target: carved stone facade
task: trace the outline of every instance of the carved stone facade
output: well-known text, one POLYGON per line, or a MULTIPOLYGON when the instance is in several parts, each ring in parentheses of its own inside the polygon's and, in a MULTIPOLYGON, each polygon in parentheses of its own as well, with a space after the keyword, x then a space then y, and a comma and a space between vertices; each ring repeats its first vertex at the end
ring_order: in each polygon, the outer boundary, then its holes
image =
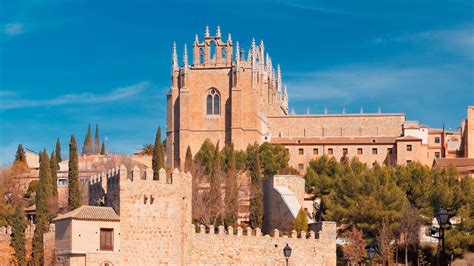
POLYGON ((434 130, 419 124, 415 121, 406 121, 405 114, 386 114, 382 113, 368 114, 344 114, 296 115, 288 113, 288 93, 282 81, 282 74, 279 65, 274 65, 269 55, 265 53, 263 40, 258 46, 253 39, 248 53, 244 53, 238 42, 234 43, 230 36, 223 40, 220 27, 212 37, 207 27, 202 41, 197 35, 193 44, 193 63, 189 62, 185 46, 181 67, 178 63, 178 56, 174 44, 172 56, 172 84, 167 96, 167 168, 183 167, 185 154, 188 144, 195 155, 206 138, 225 144, 233 144, 237 150, 246 148, 249 143, 261 143, 266 141, 285 145, 290 154, 290 165, 304 174, 310 160, 319 156, 325 155, 339 159, 343 156, 358 157, 361 161, 370 165, 376 162, 392 165, 405 164, 411 161, 418 161, 431 167, 435 158, 466 157, 474 155, 474 136, 468 140, 467 136, 472 134, 474 112, 472 107, 468 109, 468 115, 461 132, 434 130), (466 141, 449 143, 448 134, 466 141), (428 140, 428 134, 430 140, 439 138, 440 142, 432 144, 428 140), (450 152, 444 147, 450 146, 450 152))

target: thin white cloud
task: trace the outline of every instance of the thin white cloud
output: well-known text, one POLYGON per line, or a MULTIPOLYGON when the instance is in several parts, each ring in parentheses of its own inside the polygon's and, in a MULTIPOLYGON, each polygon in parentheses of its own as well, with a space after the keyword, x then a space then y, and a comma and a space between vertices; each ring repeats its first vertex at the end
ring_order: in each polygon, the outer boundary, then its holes
POLYGON ((55 98, 42 100, 18 98, 19 97, 4 97, 0 98, 0 109, 6 110, 9 109, 28 108, 37 107, 48 107, 69 104, 91 104, 111 102, 127 99, 138 94, 152 85, 147 81, 143 81, 130 86, 117 88, 107 93, 101 94, 96 94, 89 92, 78 94, 67 94, 55 98))
POLYGON ((21 23, 9 23, 4 26, 4 34, 11 36, 19 35, 23 33, 24 33, 24 25, 21 23))
POLYGON ((448 29, 438 29, 397 36, 382 36, 376 37, 372 42, 377 45, 391 42, 406 43, 410 43, 418 45, 422 45, 426 49, 430 50, 434 49, 441 50, 460 55, 470 60, 474 60, 474 25, 470 25, 466 26, 462 26, 448 29))
POLYGON ((314 100, 341 100, 345 102, 349 102, 364 98, 373 98, 380 97, 384 95, 397 95, 402 98, 409 94, 413 95, 416 94, 422 96, 431 95, 434 90, 439 95, 455 87, 463 87, 462 84, 467 78, 468 74, 466 70, 451 66, 421 67, 392 67, 386 66, 356 65, 327 71, 289 74, 288 89, 291 100, 299 101, 314 100))

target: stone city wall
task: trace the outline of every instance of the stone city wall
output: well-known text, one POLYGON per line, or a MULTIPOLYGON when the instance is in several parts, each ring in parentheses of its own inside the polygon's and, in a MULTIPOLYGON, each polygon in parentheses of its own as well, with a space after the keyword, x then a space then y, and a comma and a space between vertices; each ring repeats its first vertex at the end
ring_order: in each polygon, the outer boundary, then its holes
MULTIPOLYGON (((54 224, 50 224, 48 232, 44 234, 43 244, 44 254, 44 265, 53 265, 54 260, 55 256, 55 228, 54 224)), ((35 226, 33 223, 32 225, 28 225, 25 231, 27 257, 27 259, 31 259, 32 241, 33 235, 35 230, 35 226)), ((8 246, 10 246, 12 229, 9 225, 8 227, 0 227, 0 243, 8 246)))
POLYGON ((216 231, 214 227, 206 228, 202 226, 193 230, 192 239, 192 255, 188 264, 197 265, 285 265, 285 258, 283 254, 283 249, 287 243, 292 250, 291 256, 289 260, 289 265, 336 265, 336 224, 333 222, 322 222, 319 226, 321 230, 317 233, 311 232, 307 234, 303 231, 299 236, 296 231, 292 231, 290 236, 283 235, 276 229, 273 231, 272 236, 267 235, 263 236, 259 228, 253 230, 249 227, 245 229, 238 227, 236 228, 228 227, 226 231, 222 225, 216 231))

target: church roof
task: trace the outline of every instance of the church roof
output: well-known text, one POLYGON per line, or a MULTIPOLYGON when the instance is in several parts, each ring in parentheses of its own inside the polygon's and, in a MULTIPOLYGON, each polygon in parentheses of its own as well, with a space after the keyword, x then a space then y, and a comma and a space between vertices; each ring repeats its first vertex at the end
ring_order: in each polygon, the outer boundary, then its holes
POLYGON ((61 214, 57 217, 53 219, 53 222, 67 219, 81 220, 96 221, 120 221, 120 218, 111 207, 87 206, 82 206, 67 213, 61 215, 61 214))

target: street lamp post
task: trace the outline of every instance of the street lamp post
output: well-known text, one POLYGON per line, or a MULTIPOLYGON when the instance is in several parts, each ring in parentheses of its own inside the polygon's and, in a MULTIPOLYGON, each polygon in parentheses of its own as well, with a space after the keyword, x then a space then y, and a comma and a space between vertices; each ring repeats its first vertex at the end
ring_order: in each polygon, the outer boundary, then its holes
POLYGON ((370 265, 372 265, 372 261, 375 256, 376 252, 376 250, 373 246, 369 246, 367 249, 367 255, 369 259, 370 263, 370 265))
POLYGON ((283 252, 286 260, 286 266, 288 266, 288 262, 289 258, 291 255, 292 250, 288 244, 285 244, 287 245, 283 248, 283 252))
POLYGON ((444 226, 448 224, 449 222, 449 215, 448 211, 444 209, 441 209, 437 211, 436 216, 437 223, 439 224, 440 230, 440 234, 439 239, 441 239, 442 243, 442 249, 440 257, 441 257, 441 265, 446 265, 445 260, 446 260, 445 251, 445 243, 444 226))

